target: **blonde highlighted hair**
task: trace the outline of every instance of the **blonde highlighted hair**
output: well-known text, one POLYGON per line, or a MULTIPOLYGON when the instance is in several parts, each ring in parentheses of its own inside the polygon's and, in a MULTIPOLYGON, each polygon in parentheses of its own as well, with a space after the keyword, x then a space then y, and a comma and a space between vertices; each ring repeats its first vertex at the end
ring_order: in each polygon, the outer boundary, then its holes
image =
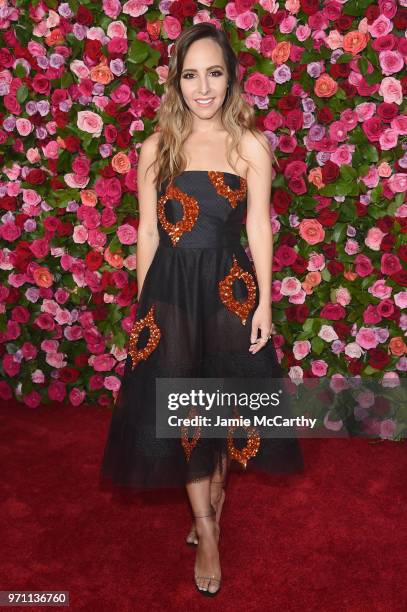
MULTIPOLYGON (((239 144, 245 130, 250 130, 255 137, 262 132, 256 128, 255 111, 247 102, 242 95, 241 86, 237 77, 237 58, 229 42, 225 32, 216 28, 212 23, 198 23, 183 31, 173 46, 169 64, 168 76, 164 88, 164 93, 158 112, 158 120, 157 129, 159 136, 156 159, 149 167, 154 164, 155 168, 155 181, 157 190, 166 179, 171 181, 186 168, 186 159, 182 151, 183 144, 191 132, 192 128, 192 117, 182 95, 180 82, 185 56, 191 44, 197 40, 204 38, 211 38, 220 45, 228 75, 228 87, 222 107, 222 123, 231 136, 231 144, 227 152, 227 160, 235 170, 235 167, 231 160, 231 154, 235 149, 239 156, 247 161, 245 157, 240 153, 239 144)), ((269 146, 272 161, 277 161, 274 154, 269 146)), ((260 145, 265 146, 263 142, 259 139, 260 145)))

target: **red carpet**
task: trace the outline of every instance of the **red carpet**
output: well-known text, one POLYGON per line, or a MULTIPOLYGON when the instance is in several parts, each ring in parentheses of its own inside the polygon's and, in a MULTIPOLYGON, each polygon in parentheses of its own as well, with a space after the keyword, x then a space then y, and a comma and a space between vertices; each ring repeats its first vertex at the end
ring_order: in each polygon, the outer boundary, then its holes
MULTIPOLYGON (((113 494, 98 487, 98 471, 110 417, 108 410, 92 407, 48 406, 32 410, 9 402, 1 406, 0 418, 2 554, 0 590, 69 590, 71 610, 110 611, 200 610, 271 611, 393 612, 406 610, 407 540, 406 517, 407 466, 406 443, 359 440, 301 440, 306 466, 306 474, 269 479, 273 486, 260 485, 255 476, 231 474, 222 522, 221 549, 223 584, 221 593, 214 599, 205 598, 195 590, 192 577, 195 552, 183 543, 191 521, 184 491, 136 496, 131 491, 113 494)), ((32 607, 12 609, 39 610, 32 607)))

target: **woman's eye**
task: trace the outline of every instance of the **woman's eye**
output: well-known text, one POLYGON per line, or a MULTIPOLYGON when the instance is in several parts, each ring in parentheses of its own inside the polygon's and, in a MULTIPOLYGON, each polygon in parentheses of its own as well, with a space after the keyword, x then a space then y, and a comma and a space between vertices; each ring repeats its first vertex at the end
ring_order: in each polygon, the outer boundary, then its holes
MULTIPOLYGON (((219 71, 220 70, 217 70, 213 71, 209 74, 213 75, 213 74, 221 76, 223 75, 223 72, 219 71)), ((188 78, 190 76, 194 76, 194 74, 192 73, 184 73, 183 78, 188 78)))

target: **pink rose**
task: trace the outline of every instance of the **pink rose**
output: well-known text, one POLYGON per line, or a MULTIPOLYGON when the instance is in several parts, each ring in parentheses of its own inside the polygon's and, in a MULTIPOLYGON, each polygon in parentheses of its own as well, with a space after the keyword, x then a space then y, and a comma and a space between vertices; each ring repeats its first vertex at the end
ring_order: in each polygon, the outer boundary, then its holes
POLYGON ((74 406, 78 406, 82 404, 86 397, 86 391, 82 389, 73 388, 69 393, 69 400, 71 405, 74 406))
POLYGON ((380 438, 392 440, 394 437, 396 429, 396 423, 391 419, 386 419, 380 422, 380 438))
MULTIPOLYGON (((177 18, 170 15, 166 15, 162 23, 163 28, 165 32, 170 40, 174 40, 178 38, 181 32, 181 25, 177 18)), ((145 12, 145 7, 137 2, 140 12, 138 16, 145 12)), ((137 16, 131 13, 129 13, 133 16, 137 16)), ((133 3, 136 4, 136 2, 133 3)))
POLYGON ((287 296, 291 296, 296 294, 300 291, 301 287, 301 283, 297 278, 293 277, 285 277, 282 282, 280 290, 281 294, 287 296))
POLYGON ((51 382, 48 388, 48 396, 50 400, 61 402, 66 398, 66 388, 65 384, 59 381, 54 381, 56 382, 51 382))
POLYGON ((31 122, 28 119, 24 118, 17 118, 16 121, 16 126, 18 133, 22 136, 28 136, 31 132, 33 130, 33 126, 31 122))
POLYGON ((398 135, 396 131, 388 127, 381 135, 379 139, 379 142, 382 150, 390 150, 396 147, 398 143, 398 135))
POLYGON ((400 309, 404 309, 407 308, 407 289, 406 291, 402 291, 394 295, 394 299, 395 303, 400 309))
POLYGON ((357 333, 355 339, 358 344, 363 348, 368 350, 369 349, 376 348, 378 344, 377 336, 374 330, 370 328, 361 327, 357 333))
POLYGON ((258 20, 257 15, 253 12, 248 10, 244 12, 237 15, 235 22, 237 27, 242 30, 246 31, 252 29, 256 25, 258 20))
POLYGON ((314 376, 321 377, 326 375, 328 368, 328 364, 323 360, 312 360, 311 363, 311 370, 314 375, 314 376))
POLYGON ((404 62, 403 57, 399 51, 393 51, 387 50, 379 53, 379 59, 382 71, 384 75, 388 76, 402 70, 404 66, 404 62))
POLYGON ((387 286, 385 279, 380 279, 375 281, 373 285, 368 288, 368 292, 372 294, 375 297, 381 299, 385 299, 390 297, 392 292, 392 288, 387 286))
POLYGON ((400 81, 399 81, 393 77, 385 77, 381 82, 378 94, 381 95, 386 103, 395 103, 401 105, 403 98, 402 87, 400 81))
POLYGON ((117 236, 121 244, 128 245, 135 244, 137 237, 137 231, 132 225, 128 224, 123 224, 118 228, 117 232, 117 236))
POLYGON ((396 15, 397 11, 397 6, 395 0, 379 0, 379 7, 380 13, 389 19, 391 19, 396 15))
POLYGON ((376 38, 384 36, 391 32, 393 25, 389 19, 383 15, 379 15, 379 16, 372 24, 368 26, 368 31, 374 39, 376 38))
POLYGON ((375 114, 376 110, 376 106, 374 103, 370 102, 365 102, 356 106, 355 111, 357 115, 358 119, 359 122, 363 122, 370 118, 375 114))
POLYGON ((407 115, 399 115, 392 119, 391 124, 391 128, 401 135, 406 135, 407 133, 407 115))
POLYGON ((38 239, 34 239, 30 245, 30 249, 37 259, 38 258, 42 258, 48 255, 49 251, 50 251, 48 239, 44 238, 40 238, 38 239))
POLYGON ((10 377, 13 377, 19 374, 20 370, 20 365, 18 361, 17 361, 12 354, 6 354, 3 356, 2 363, 3 369, 6 375, 10 377))
POLYGON ((336 291, 336 293, 335 298, 337 303, 343 306, 347 306, 351 301, 351 296, 349 290, 343 287, 339 287, 336 291))
POLYGON ((97 137, 101 135, 103 128, 103 121, 101 117, 95 113, 87 110, 87 111, 78 111, 77 126, 78 128, 83 131, 91 134, 97 137))
POLYGON ((393 193, 401 193, 407 190, 407 173, 396 173, 389 179, 388 184, 390 188, 393 193))
POLYGON ((386 234, 380 230, 381 229, 377 227, 373 227, 368 230, 367 235, 365 239, 365 243, 371 250, 379 251, 383 238, 386 234))
POLYGON ((295 341, 293 345, 293 352, 295 359, 300 360, 310 353, 311 349, 311 344, 308 340, 305 340, 301 341, 295 341))
POLYGON ((125 25, 122 21, 117 21, 109 23, 107 30, 107 36, 112 39, 115 38, 126 38, 127 36, 127 29, 125 25))
POLYGON ((41 395, 36 391, 31 391, 23 396, 22 400, 24 404, 30 408, 34 408, 38 407, 41 403, 41 395))
MULTIPOLYGON (((103 0, 103 11, 106 15, 112 19, 115 19, 120 13, 122 9, 121 3, 120 0, 103 0)), ((147 1, 146 4, 148 4, 147 1)))
POLYGON ((338 340, 338 336, 333 327, 330 325, 323 324, 321 327, 320 331, 318 332, 318 336, 322 338, 324 341, 328 342, 332 342, 336 340, 338 340))

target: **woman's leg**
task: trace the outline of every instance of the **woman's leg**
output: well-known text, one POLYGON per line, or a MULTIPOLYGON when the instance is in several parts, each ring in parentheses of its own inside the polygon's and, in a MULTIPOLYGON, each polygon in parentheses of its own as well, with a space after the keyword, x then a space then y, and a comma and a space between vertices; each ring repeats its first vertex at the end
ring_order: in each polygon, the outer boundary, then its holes
POLYGON ((186 484, 186 489, 192 509, 195 520, 198 541, 194 571, 196 585, 201 590, 207 590, 212 593, 216 592, 220 587, 221 572, 218 545, 219 535, 219 527, 216 521, 215 511, 210 502, 210 477, 186 484))
MULTIPOLYGON (((229 462, 226 454, 222 454, 221 463, 217 465, 211 477, 210 484, 210 502, 216 512, 216 520, 219 526, 220 524, 220 519, 225 498, 225 492, 227 472, 229 462)), ((191 529, 186 539, 189 544, 198 544, 198 537, 196 531, 195 521, 193 521, 191 529)))

